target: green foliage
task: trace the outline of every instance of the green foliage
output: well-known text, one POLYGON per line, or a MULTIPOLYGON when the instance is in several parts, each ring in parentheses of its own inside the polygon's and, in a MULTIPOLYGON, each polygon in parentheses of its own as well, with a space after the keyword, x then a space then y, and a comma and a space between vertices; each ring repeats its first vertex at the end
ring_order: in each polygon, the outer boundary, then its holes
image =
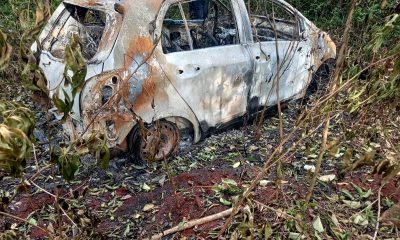
POLYGON ((22 167, 26 164, 26 160, 30 155, 31 143, 28 137, 20 130, 16 128, 11 128, 4 124, 0 124, 0 168, 10 173, 15 176, 20 176, 22 172, 22 167))
POLYGON ((222 179, 221 182, 221 184, 216 184, 218 185, 213 186, 212 190, 217 194, 225 193, 228 194, 232 195, 240 193, 242 190, 239 188, 237 182, 232 179, 222 179))
POLYGON ((15 102, 8 103, 4 102, 0 102, 0 168, 15 176, 20 176, 22 172, 22 167, 26 164, 26 160, 30 157, 32 144, 29 136, 31 136, 34 128, 35 122, 33 113, 27 108, 15 102))
POLYGON ((64 100, 61 99, 60 94, 60 88, 57 88, 56 92, 53 96, 53 102, 55 106, 59 112, 64 114, 62 120, 63 121, 65 121, 69 115, 73 107, 74 101, 73 97, 71 98, 67 92, 63 89, 62 88, 63 96, 64 100))
POLYGON ((24 66, 21 75, 22 80, 25 87, 35 92, 43 93, 48 96, 47 81, 43 72, 38 65, 38 61, 32 52, 30 45, 32 44, 32 40, 36 41, 37 48, 39 55, 41 50, 39 46, 38 36, 41 30, 47 22, 50 17, 50 6, 43 3, 44 1, 36 0, 36 15, 35 21, 32 28, 27 28, 23 33, 20 40, 20 44, 19 48, 20 52, 20 64, 24 66))
POLYGON ((261 225, 256 223, 254 217, 254 213, 248 204, 247 206, 243 207, 242 211, 239 217, 240 221, 239 225, 237 226, 232 234, 230 239, 232 240, 245 239, 270 239, 270 238, 272 234, 272 229, 270 225, 268 224, 261 225))
POLYGON ((235 180, 231 179, 222 179, 221 182, 221 184, 214 185, 212 188, 212 189, 215 193, 216 197, 218 197, 220 202, 224 205, 229 206, 232 204, 232 201, 226 200, 225 196, 223 195, 234 195, 238 194, 242 192, 241 188, 240 188, 235 180))
MULTIPOLYGON (((3 0, 0 9, 0 29, 8 29, 7 34, 13 35, 12 40, 15 44, 19 43, 22 35, 26 29, 32 29, 36 24, 36 20, 40 18, 34 11, 38 5, 38 9, 49 9, 44 6, 42 1, 34 0, 36 1, 16 0, 3 0)), ((61 3, 61 0, 52 0, 50 8, 53 10, 61 3)), ((47 16, 44 13, 43 16, 47 16)))
POLYGON ((20 129, 27 137, 32 137, 33 130, 35 125, 35 117, 32 111, 24 106, 16 102, 0 102, 0 123, 3 118, 2 122, 9 127, 14 128, 20 129))
POLYGON ((88 137, 83 145, 83 146, 87 146, 89 152, 95 156, 98 161, 99 165, 102 169, 107 169, 108 167, 111 156, 110 150, 107 145, 107 139, 105 134, 92 134, 92 135, 88 137))
POLYGON ((53 96, 53 101, 58 111, 64 114, 62 120, 65 121, 69 115, 73 107, 76 94, 80 91, 84 84, 87 71, 87 66, 83 57, 79 43, 79 36, 75 35, 71 37, 71 38, 68 44, 65 49, 65 64, 64 75, 65 79, 64 86, 66 87, 70 86, 72 90, 70 94, 63 89, 63 99, 60 95, 60 88, 59 86, 55 94, 53 96))
POLYGON ((69 181, 73 180, 78 171, 80 164, 80 157, 90 153, 95 156, 98 161, 99 166, 104 169, 107 169, 109 164, 110 158, 111 156, 109 148, 107 146, 107 141, 105 135, 101 134, 93 134, 86 139, 82 139, 72 143, 69 147, 63 148, 57 148, 53 151, 52 155, 52 159, 54 159, 57 164, 62 175, 65 180, 69 181))
POLYGON ((74 177, 78 170, 80 163, 79 157, 76 153, 71 152, 69 148, 62 148, 58 157, 57 162, 61 173, 64 179, 68 181, 73 180, 74 177))
POLYGON ((329 0, 325 1, 313 0, 305 2, 301 0, 292 0, 287 1, 297 9, 310 20, 312 21, 319 27, 326 30, 337 28, 341 28, 345 22, 350 1, 337 1, 329 0))
MULTIPOLYGON (((369 71, 369 79, 365 82, 360 82, 352 87, 348 92, 348 96, 347 100, 350 113, 362 111, 366 107, 379 104, 386 101, 396 102, 394 100, 400 97, 400 18, 398 14, 393 14, 386 18, 386 22, 374 27, 374 32, 368 43, 365 47, 363 57, 366 59, 382 58, 386 57, 386 60, 374 65, 369 71)), ((349 74, 354 75, 362 70, 357 62, 359 60, 351 60, 356 62, 347 70, 349 74)))
POLYGON ((79 36, 74 35, 65 49, 65 63, 66 65, 64 70, 65 86, 71 84, 72 90, 72 95, 75 96, 81 89, 85 80, 86 72, 87 74, 87 69, 84 57, 83 57, 79 43, 79 36))
MULTIPOLYGON (((38 36, 41 30, 47 22, 51 14, 51 6, 47 5, 48 1, 35 0, 35 4, 18 0, 14 2, 9 1, 0 11, 9 12, 12 17, 18 11, 20 24, 14 25, 6 19, 2 23, 11 26, 10 30, 14 33, 13 40, 19 40, 19 63, 22 69, 21 74, 21 78, 25 87, 41 95, 48 96, 47 81, 43 72, 38 65, 38 61, 31 50, 32 40, 36 41, 38 55, 42 51, 38 41, 38 36), (33 9, 35 9, 35 14, 33 14, 33 9)), ((11 103, 0 103, 0 120, 3 122, 1 130, 0 168, 10 172, 19 177, 26 159, 30 154, 31 143, 29 139, 33 131, 34 125, 34 115, 30 110, 17 104, 11 103)), ((86 64, 81 52, 79 40, 78 36, 73 36, 65 50, 65 60, 66 64, 64 72, 65 82, 65 89, 58 88, 53 97, 53 102, 57 109, 64 114, 62 121, 65 121, 71 112, 76 94, 78 94, 84 83, 87 71, 86 64), (68 87, 71 89, 71 93, 67 92, 68 87)), ((67 180, 72 180, 77 172, 80 164, 79 156, 92 152, 99 160, 99 164, 103 169, 107 168, 110 158, 110 152, 107 146, 105 137, 99 137, 94 135, 85 140, 73 142, 70 147, 58 149, 52 153, 62 175, 67 180)), ((6 41, 6 36, 0 32, 0 64, 4 63, 11 57, 11 47, 6 41)), ((60 1, 52 1, 57 6, 60 1)))
MULTIPOLYGON (((327 0, 323 1, 313 0, 305 2, 301 0, 289 0, 288 2, 291 4, 310 20, 314 22, 317 26, 325 30, 335 30, 342 29, 345 23, 349 7, 351 1, 345 1, 341 0, 339 1, 327 0)), ((354 14, 354 31, 360 31, 360 37, 364 37, 364 31, 381 21, 388 13, 395 3, 396 1, 390 0, 385 8, 381 8, 382 0, 364 0, 357 3, 354 14)))

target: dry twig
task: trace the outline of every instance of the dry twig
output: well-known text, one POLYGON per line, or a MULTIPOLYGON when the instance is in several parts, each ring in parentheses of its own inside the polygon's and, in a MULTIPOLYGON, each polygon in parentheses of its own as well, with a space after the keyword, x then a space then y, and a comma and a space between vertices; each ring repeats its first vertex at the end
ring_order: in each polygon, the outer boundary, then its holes
POLYGON ((373 235, 373 240, 376 240, 377 238, 378 233, 379 229, 379 223, 381 212, 381 193, 383 186, 384 185, 381 185, 378 191, 378 200, 377 198, 378 203, 377 203, 378 205, 377 220, 375 228, 374 237, 373 235))
POLYGON ((231 208, 224 211, 198 219, 183 223, 164 231, 161 233, 154 235, 149 239, 145 239, 148 240, 158 240, 165 236, 178 232, 194 227, 200 225, 220 219, 231 215, 233 208, 231 208))

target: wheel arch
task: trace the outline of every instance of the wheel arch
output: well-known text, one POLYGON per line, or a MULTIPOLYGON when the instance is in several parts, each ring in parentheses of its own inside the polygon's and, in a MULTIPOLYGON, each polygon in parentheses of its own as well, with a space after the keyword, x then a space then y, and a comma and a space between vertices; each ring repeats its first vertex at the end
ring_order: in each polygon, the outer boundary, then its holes
MULTIPOLYGON (((198 142, 201 138, 201 133, 200 126, 197 121, 197 119, 190 118, 190 116, 186 116, 182 114, 176 114, 168 116, 162 115, 164 114, 159 114, 158 117, 152 119, 152 121, 145 121, 146 124, 150 124, 153 122, 165 120, 168 121, 175 123, 180 130, 185 129, 189 129, 193 131, 193 143, 194 143, 198 142)), ((129 139, 130 135, 134 133, 138 127, 138 126, 137 122, 131 129, 129 134, 127 135, 126 140, 129 141, 129 139)))
POLYGON ((314 88, 318 89, 322 83, 323 86, 324 85, 329 84, 329 82, 333 72, 331 71, 334 69, 335 61, 337 61, 333 58, 329 58, 325 60, 324 60, 318 67, 316 71, 313 72, 309 83, 306 88, 305 95, 312 94, 314 93, 314 88))

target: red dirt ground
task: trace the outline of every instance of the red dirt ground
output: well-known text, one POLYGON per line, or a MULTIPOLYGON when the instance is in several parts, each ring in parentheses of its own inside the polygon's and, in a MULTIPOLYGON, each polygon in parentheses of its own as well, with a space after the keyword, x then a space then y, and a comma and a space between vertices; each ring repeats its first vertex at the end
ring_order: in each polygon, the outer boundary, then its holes
MULTIPOLYGON (((143 214, 142 224, 145 223, 143 227, 143 236, 145 236, 169 227, 174 226, 185 220, 196 219, 225 210, 227 207, 220 205, 216 205, 207 209, 206 204, 207 197, 214 196, 211 187, 217 183, 220 183, 222 178, 228 178, 236 180, 241 185, 240 170, 227 167, 214 168, 213 166, 208 166, 203 168, 180 174, 173 179, 176 184, 177 194, 173 194, 173 188, 169 182, 162 187, 157 188, 150 192, 144 193, 138 193, 124 201, 122 205, 116 210, 115 215, 119 218, 123 218, 127 219, 139 212, 143 214), (156 207, 152 214, 142 212, 143 207, 152 202, 156 207)), ((45 205, 54 204, 54 199, 49 195, 45 193, 39 193, 32 196, 26 194, 10 205, 8 211, 12 214, 21 218, 26 218, 30 213, 42 209, 45 205)), ((336 185, 338 192, 342 189, 353 190, 351 182, 367 190, 371 188, 374 193, 376 193, 381 181, 380 177, 374 176, 374 181, 367 181, 365 175, 361 173, 346 176, 342 181, 340 185, 336 185)), ((272 204, 276 198, 273 184, 266 187, 260 187, 256 189, 254 199, 265 204, 272 204)), ((197 236, 206 237, 209 231, 223 223, 223 220, 213 222, 203 225, 196 228, 187 230, 181 233, 184 236, 197 236)), ((99 210, 101 203, 110 201, 111 197, 110 192, 99 196, 86 195, 86 207, 91 210, 99 210)), ((308 188, 304 185, 300 185, 298 180, 284 184, 284 191, 288 190, 293 193, 291 197, 302 199, 305 195, 308 188)), ((400 189, 395 185, 397 181, 392 181, 385 186, 382 191, 382 197, 389 197, 395 202, 400 202, 400 189)), ((102 220, 97 226, 98 231, 105 233, 118 227, 118 220, 113 221, 109 220, 102 220)), ((0 218, 0 231, 5 230, 14 220, 0 218)), ((37 239, 45 236, 41 231, 36 229, 31 231, 31 239, 37 239)), ((126 195, 130 192, 124 188, 120 188, 115 191, 116 196, 121 197, 126 195)), ((247 169, 252 175, 257 170, 253 169, 247 169)), ((39 221, 39 225, 43 226, 43 222, 39 221)))

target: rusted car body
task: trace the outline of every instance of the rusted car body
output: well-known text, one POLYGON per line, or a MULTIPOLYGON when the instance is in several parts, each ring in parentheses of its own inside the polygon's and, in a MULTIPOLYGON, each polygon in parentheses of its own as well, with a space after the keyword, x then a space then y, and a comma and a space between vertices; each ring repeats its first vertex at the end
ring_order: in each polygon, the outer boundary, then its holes
MULTIPOLYGON (((63 50, 72 34, 79 34, 88 69, 84 88, 75 98, 72 115, 64 125, 65 130, 73 140, 83 132, 87 134, 96 131, 103 131, 107 135, 109 147, 127 149, 130 141, 128 136, 138 125, 149 126, 159 120, 167 121, 178 129, 190 129, 193 133, 193 142, 197 142, 208 132, 247 114, 256 113, 262 106, 275 104, 279 101, 302 98, 314 74, 321 64, 336 56, 336 47, 328 35, 319 29, 289 4, 281 0, 264 1, 274 5, 279 13, 288 15, 292 20, 275 18, 273 13, 264 12, 265 16, 249 14, 250 1, 236 0, 197 0, 206 4, 208 17, 203 19, 195 19, 190 0, 65 0, 57 9, 40 36, 41 49, 40 66, 47 78, 51 96, 57 87, 63 87, 65 63, 63 57, 63 50), (279 82, 279 94, 275 91, 279 82)), ((66 86, 66 93, 71 90, 66 86)))

